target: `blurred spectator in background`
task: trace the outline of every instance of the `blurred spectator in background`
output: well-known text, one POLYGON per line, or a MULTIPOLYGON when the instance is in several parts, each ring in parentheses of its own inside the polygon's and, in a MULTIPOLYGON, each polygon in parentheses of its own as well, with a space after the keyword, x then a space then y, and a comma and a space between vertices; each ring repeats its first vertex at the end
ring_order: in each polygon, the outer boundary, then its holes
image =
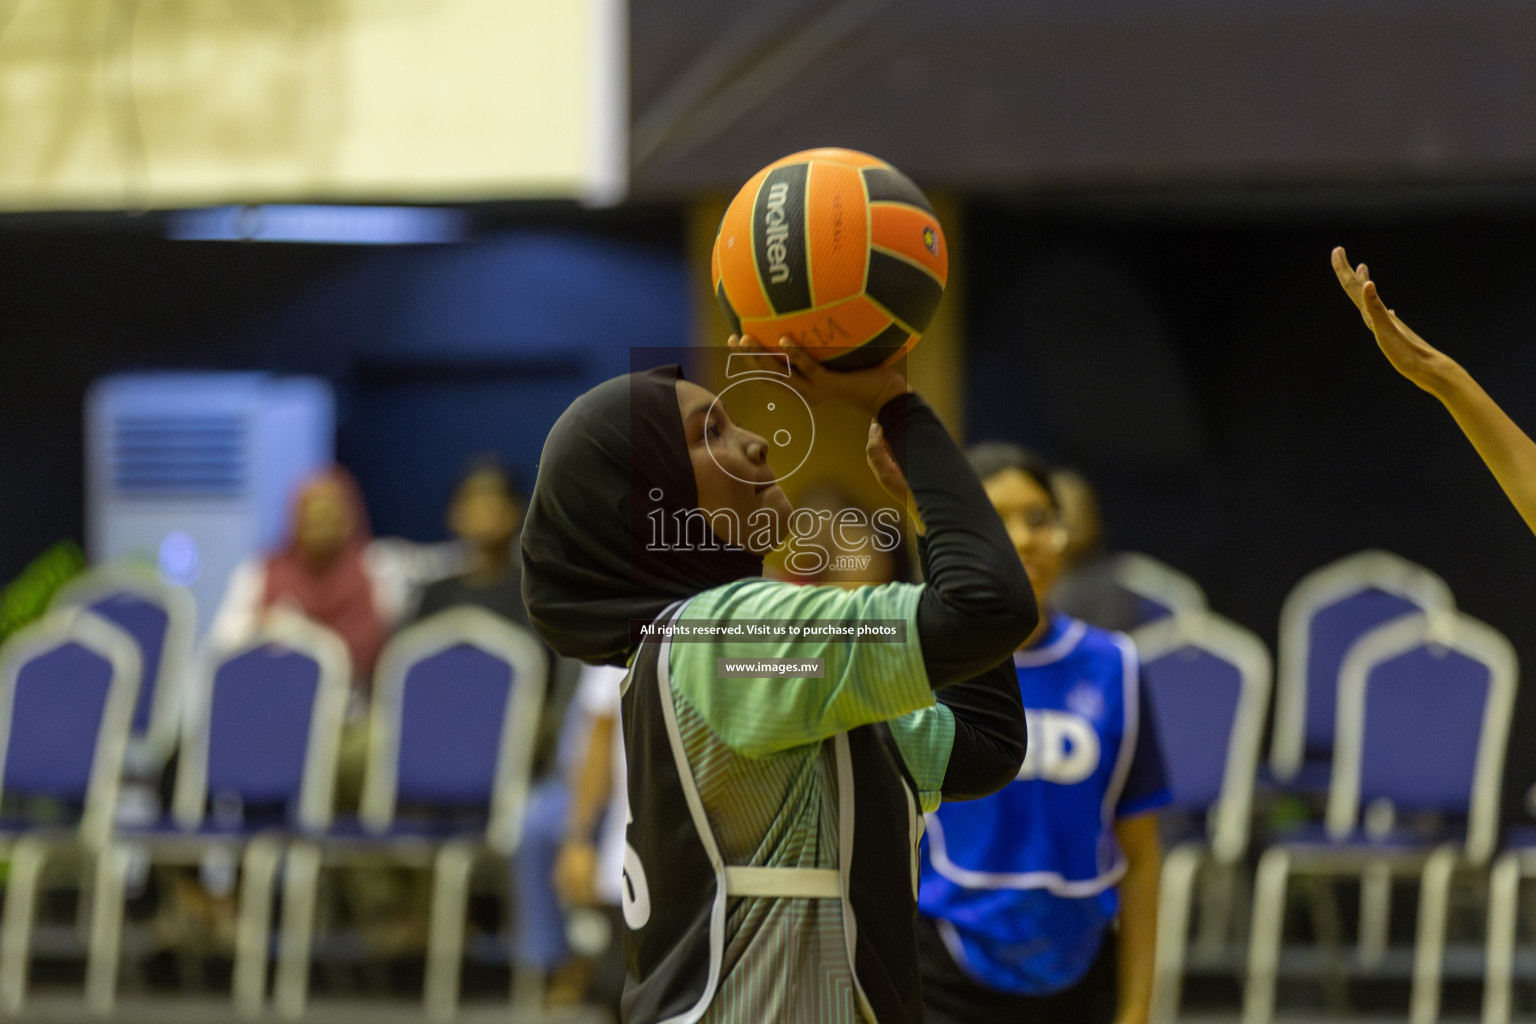
MULTIPOLYGON (((522 526, 522 496, 508 466, 492 454, 483 454, 470 461, 449 499, 449 529, 462 551, 459 572, 427 584, 416 603, 416 621, 464 605, 480 607, 531 631, 527 609, 522 602, 522 569, 518 561, 518 534, 522 526)), ((581 663, 560 657, 539 639, 548 661, 548 677, 538 735, 533 744, 533 777, 541 778, 553 769, 554 754, 568 706, 582 670, 581 663)))
MULTIPOLYGON (((249 641, 258 633, 267 616, 282 610, 299 614, 339 635, 352 661, 353 694, 342 739, 337 772, 337 803, 346 810, 356 810, 366 763, 367 728, 365 712, 375 661, 404 609, 408 586, 395 560, 374 543, 360 489, 348 471, 334 465, 304 481, 295 494, 285 545, 276 552, 242 562, 233 572, 207 638, 210 648, 227 650, 249 641)), ((181 941, 177 933, 189 923, 228 944, 233 934, 233 900, 229 872, 210 859, 201 871, 206 890, 184 876, 179 879, 171 905, 163 909, 161 929, 174 945, 181 941)))
MULTIPOLYGON (((523 516, 523 501, 509 468, 494 455, 481 455, 472 460, 451 495, 446 521, 462 552, 461 572, 429 583, 422 592, 413 617, 418 620, 449 609, 466 605, 482 608, 532 630, 521 592, 518 538, 523 516)), ((540 641, 548 659, 549 673, 532 769, 534 778, 544 777, 552 768, 552 762, 567 708, 581 673, 581 664, 558 656, 540 641)))
POLYGON ((607 666, 586 666, 571 708, 571 745, 558 791, 547 788, 528 814, 518 868, 519 892, 531 896, 553 883, 558 902, 527 906, 519 925, 519 952, 552 970, 546 1001, 551 1007, 573 1005, 583 1000, 596 971, 599 983, 592 1000, 616 1011, 623 986, 622 944, 618 943, 627 804, 626 764, 620 722, 620 689, 626 670, 607 666), (560 906, 569 914, 572 942, 567 942, 560 906))
POLYGON ((1078 470, 1063 468, 1050 473, 1050 484, 1059 504, 1061 526, 1067 539, 1061 558, 1062 572, 1051 592, 1051 603, 1054 608, 1074 618, 1107 630, 1126 631, 1144 623, 1145 616, 1140 599, 1117 582, 1114 561, 1106 549, 1099 499, 1090 482, 1078 470))
POLYGON ((1101 557, 1105 554, 1101 508, 1097 494, 1085 476, 1075 469, 1063 468, 1050 473, 1050 484, 1060 506, 1059 517, 1067 539, 1061 558, 1063 570, 1068 572, 1079 564, 1101 557))
MULTIPOLYGON (((566 715, 582 668, 578 662, 560 658, 545 646, 549 673, 532 769, 536 783, 530 795, 521 847, 512 872, 518 965, 551 975, 551 1004, 571 1005, 582 998, 589 969, 571 958, 562 910, 550 876, 565 833, 565 818, 590 722, 585 714, 566 715), (557 747, 563 749, 562 766, 556 766, 557 747)), ((531 629, 523 599, 517 541, 524 507, 509 467, 491 454, 472 459, 450 496, 446 519, 459 548, 459 572, 430 583, 421 591, 414 617, 418 620, 461 606, 477 607, 531 629)), ((376 875, 369 898, 375 905, 370 918, 426 922, 429 893, 416 877, 400 873, 392 890, 376 875)), ((618 680, 610 681, 617 702, 618 680)))
POLYGON ((529 621, 520 590, 521 575, 517 561, 516 539, 521 522, 523 505, 507 467, 491 456, 475 458, 456 487, 450 501, 447 518, 450 531, 463 544, 466 561, 463 572, 428 584, 420 598, 415 617, 424 618, 449 608, 466 605, 482 608, 529 628, 529 621))
POLYGON ((366 695, 377 656, 403 609, 406 586, 399 574, 375 551, 360 490, 351 475, 335 465, 307 480, 297 492, 285 547, 271 555, 246 561, 234 569, 209 634, 211 646, 226 648, 245 642, 257 632, 265 615, 275 607, 287 607, 334 631, 344 642, 351 658, 355 692, 366 695))

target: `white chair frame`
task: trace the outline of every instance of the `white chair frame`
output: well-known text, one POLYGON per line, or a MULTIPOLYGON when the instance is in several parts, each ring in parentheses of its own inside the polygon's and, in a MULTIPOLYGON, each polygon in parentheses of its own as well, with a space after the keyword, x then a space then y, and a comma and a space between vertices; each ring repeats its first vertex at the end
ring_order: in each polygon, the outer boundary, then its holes
POLYGON ((1489 882, 1489 908, 1487 926, 1484 997, 1482 1007, 1482 1024, 1507 1024, 1511 1020, 1513 1008, 1512 982, 1516 947, 1519 892, 1522 880, 1536 877, 1536 848, 1509 849, 1494 860, 1489 882))
POLYGON ((456 1012, 470 874, 475 861, 483 855, 510 856, 519 845, 533 747, 547 679, 545 649, 531 632, 483 609, 466 607, 447 610, 401 632, 386 646, 375 674, 374 702, 370 717, 370 748, 360 812, 365 829, 384 834, 394 822, 399 731, 406 675, 422 660, 465 642, 499 657, 512 667, 514 683, 504 722, 488 825, 482 838, 433 842, 410 837, 384 846, 323 837, 293 843, 287 854, 275 997, 278 1014, 291 1021, 301 1016, 306 1002, 319 874, 322 867, 385 861, 434 872, 424 991, 425 1013, 434 1021, 448 1020, 456 1012))
MULTIPOLYGON (((1410 1011, 1411 1024, 1429 1024, 1438 1016, 1445 927, 1452 876, 1458 868, 1479 869, 1487 864, 1497 837, 1499 789, 1518 676, 1517 658, 1510 643, 1493 629, 1461 613, 1446 611, 1397 618, 1366 633, 1351 647, 1342 664, 1333 766, 1326 826, 1335 839, 1349 835, 1361 820, 1359 785, 1366 689, 1370 672, 1380 664, 1425 645, 1438 646, 1480 662, 1489 670, 1489 685, 1469 802, 1467 837, 1463 844, 1445 844, 1432 849, 1321 848, 1278 845, 1264 852, 1257 870, 1243 1024, 1267 1024, 1273 1017, 1274 991, 1278 973, 1286 886, 1289 874, 1341 875, 1363 870, 1381 891, 1362 890, 1361 930, 1364 937, 1376 903, 1384 907, 1392 876, 1419 877, 1420 891, 1410 1011)), ((1366 830, 1374 828, 1367 814, 1366 830)))
POLYGON ((1187 646, 1204 650, 1237 667, 1243 687, 1227 741, 1227 753, 1220 794, 1208 818, 1209 842, 1194 840, 1179 844, 1166 854, 1161 872, 1155 968, 1151 1017, 1154 1024, 1165 1024, 1177 1018, 1188 940, 1188 930, 1196 879, 1202 867, 1212 866, 1223 872, 1236 872, 1247 849, 1254 782, 1272 679, 1272 659, 1258 636, 1211 612, 1194 611, 1148 624, 1132 634, 1143 665, 1187 646))
POLYGON ((110 843, 98 873, 86 991, 88 1008, 102 1016, 113 1012, 121 953, 125 886, 129 864, 136 854, 158 863, 197 864, 212 850, 226 850, 242 864, 238 893, 233 999, 241 1016, 259 1016, 264 1003, 273 892, 286 839, 280 835, 209 837, 191 832, 203 822, 207 795, 207 761, 213 688, 219 668, 230 660, 272 643, 311 658, 319 667, 297 816, 300 829, 321 830, 330 824, 341 731, 350 690, 351 670, 346 645, 331 631, 296 614, 270 615, 257 635, 232 649, 206 655, 188 698, 188 727, 183 733, 173 805, 177 824, 190 831, 185 836, 163 835, 123 836, 110 843))
POLYGON ((196 607, 187 589, 164 582, 150 567, 134 563, 118 562, 94 567, 62 588, 52 601, 52 608, 85 607, 115 593, 127 592, 162 607, 168 619, 155 681, 143 680, 140 685, 153 685, 154 693, 148 722, 143 734, 131 736, 126 757, 128 770, 140 773, 156 772, 168 759, 178 741, 184 690, 193 667, 193 654, 196 631, 196 607))
POLYGON ((1275 711, 1269 763, 1271 773, 1277 780, 1288 781, 1300 771, 1305 751, 1307 676, 1312 620, 1318 611, 1361 591, 1374 588, 1405 598, 1427 612, 1455 611, 1454 597, 1445 581, 1428 569, 1387 551, 1370 549, 1343 558, 1303 576, 1287 596, 1281 610, 1275 693, 1275 711))
POLYGON ((1113 576, 1119 586, 1137 595, 1161 603, 1172 610, 1174 618, 1186 613, 1205 611, 1209 605, 1204 591, 1192 577, 1146 554, 1135 552, 1124 552, 1113 556, 1113 576))
POLYGON ((0 650, 0 794, 4 787, 3 775, 11 730, 14 697, 20 669, 34 658, 73 642, 105 658, 112 668, 109 689, 97 738, 81 821, 76 829, 54 833, 40 830, 9 841, 11 862, 0 926, 0 1011, 18 1013, 25 998, 37 893, 45 865, 55 854, 74 853, 98 867, 112 830, 118 790, 139 685, 141 661, 137 642, 115 625, 87 611, 64 606, 15 634, 0 650))

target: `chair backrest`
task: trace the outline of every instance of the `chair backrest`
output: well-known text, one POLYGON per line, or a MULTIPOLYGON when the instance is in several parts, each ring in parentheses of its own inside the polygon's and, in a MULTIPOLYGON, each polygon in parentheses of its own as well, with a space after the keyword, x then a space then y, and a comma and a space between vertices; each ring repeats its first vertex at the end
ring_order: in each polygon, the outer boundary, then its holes
POLYGON ((137 644, 119 628, 89 612, 65 607, 13 635, 0 650, 0 793, 47 796, 83 805, 80 833, 89 844, 101 844, 110 832, 141 667, 137 644))
POLYGON ((368 769, 360 813, 366 827, 380 831, 391 825, 398 801, 459 807, 488 808, 487 842, 495 849, 510 851, 518 842, 533 746, 546 685, 547 662, 543 647, 531 632, 483 609, 466 607, 447 610, 400 632, 384 649, 375 676, 368 769))
POLYGON ((350 662, 345 644, 333 632, 294 613, 269 616, 259 633, 248 642, 226 652, 209 655, 189 697, 188 725, 183 737, 174 802, 175 817, 182 827, 193 828, 202 823, 209 797, 234 796, 245 804, 282 804, 299 827, 316 831, 330 824, 340 739, 350 688, 350 662))
POLYGON ((1348 652, 1341 670, 1333 770, 1327 812, 1327 830, 1336 837, 1346 836, 1361 823, 1361 808, 1383 806, 1396 811, 1431 811, 1467 817, 1467 854, 1481 860, 1491 853, 1496 839, 1500 784, 1518 674, 1516 654, 1507 640, 1492 628, 1459 612, 1437 612, 1401 618, 1368 632, 1348 652))
POLYGON ((54 599, 54 607, 82 607, 114 623, 131 637, 139 648, 143 673, 133 717, 129 760, 134 768, 157 769, 169 758, 177 740, 183 690, 191 662, 196 626, 195 603, 186 588, 163 582, 150 567, 129 563, 112 563, 94 568, 65 586, 54 599))
POLYGON ((1247 848, 1253 788, 1272 679, 1272 660, 1262 641, 1250 632, 1211 612, 1191 612, 1149 624, 1132 635, 1140 656, 1151 709, 1161 743, 1174 808, 1205 814, 1215 856, 1229 862, 1240 858, 1247 848))
POLYGON ((1113 573, 1116 583, 1135 597, 1140 606, 1140 625, 1146 625, 1159 620, 1194 611, 1204 611, 1207 607, 1207 600, 1202 588, 1189 576, 1150 556, 1133 551, 1113 555, 1113 573))
POLYGON ((1347 652, 1363 634, 1400 616, 1454 609, 1454 600, 1447 584, 1433 572, 1387 551, 1368 550, 1340 559, 1305 576, 1288 594, 1281 611, 1276 684, 1276 705, 1270 756, 1270 771, 1280 781, 1291 781, 1309 759, 1327 765, 1333 749, 1340 667, 1347 652))

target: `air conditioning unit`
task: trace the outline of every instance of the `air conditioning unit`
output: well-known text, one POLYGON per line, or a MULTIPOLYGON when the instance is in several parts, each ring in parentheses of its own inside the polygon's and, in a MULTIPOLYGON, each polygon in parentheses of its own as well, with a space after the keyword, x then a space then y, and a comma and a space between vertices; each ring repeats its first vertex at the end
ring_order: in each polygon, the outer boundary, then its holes
POLYGON ((284 538, 291 499, 301 479, 334 460, 334 397, 328 384, 316 378, 275 377, 266 373, 175 373, 117 375, 97 381, 86 399, 87 551, 95 563, 129 558, 154 563, 165 580, 189 587, 197 604, 199 636, 210 624, 231 571, 241 560, 274 547, 284 538))

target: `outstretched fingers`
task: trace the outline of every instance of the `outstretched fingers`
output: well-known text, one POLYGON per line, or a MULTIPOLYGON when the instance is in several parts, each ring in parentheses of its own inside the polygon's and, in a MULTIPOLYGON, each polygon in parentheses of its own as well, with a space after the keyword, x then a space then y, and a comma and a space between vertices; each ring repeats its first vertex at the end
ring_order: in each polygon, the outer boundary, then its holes
POLYGON ((1358 300, 1358 295, 1360 283, 1357 278, 1356 271, 1350 266, 1344 247, 1335 247, 1331 254, 1331 264, 1341 285, 1352 298, 1358 300))
POLYGON ((1366 308, 1373 313, 1386 314, 1386 308, 1379 295, 1378 289, 1374 281, 1365 281, 1362 286, 1362 295, 1366 308))
POLYGON ((1363 262, 1355 268, 1351 267, 1343 247, 1336 247, 1331 254, 1331 262, 1337 278, 1369 328, 1373 326, 1363 298, 1363 287, 1369 280, 1369 270, 1363 262))
POLYGON ((1330 262, 1342 286, 1349 290, 1355 283, 1355 274, 1349 264, 1345 249, 1341 245, 1331 250, 1330 262))

